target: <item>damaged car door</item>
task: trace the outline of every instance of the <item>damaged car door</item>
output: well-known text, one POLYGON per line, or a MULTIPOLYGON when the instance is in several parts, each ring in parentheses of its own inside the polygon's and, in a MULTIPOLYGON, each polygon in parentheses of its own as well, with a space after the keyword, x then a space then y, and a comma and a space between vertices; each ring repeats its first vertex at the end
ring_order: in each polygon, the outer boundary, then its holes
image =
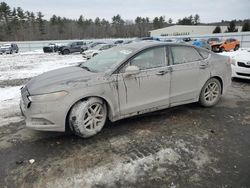
POLYGON ((188 102, 193 102, 192 100, 196 99, 199 95, 202 87, 209 78, 210 74, 209 63, 208 61, 203 59, 199 53, 194 47, 184 46, 171 46, 172 57, 173 61, 172 62, 171 82, 170 101, 170 106, 174 106, 187 103, 188 102))
POLYGON ((139 114, 142 112, 150 111, 158 109, 165 108, 169 106, 170 80, 169 58, 167 48, 163 46, 148 49, 138 53, 127 62, 118 75, 118 90, 120 105, 120 111, 121 115, 126 115, 135 113, 139 114))

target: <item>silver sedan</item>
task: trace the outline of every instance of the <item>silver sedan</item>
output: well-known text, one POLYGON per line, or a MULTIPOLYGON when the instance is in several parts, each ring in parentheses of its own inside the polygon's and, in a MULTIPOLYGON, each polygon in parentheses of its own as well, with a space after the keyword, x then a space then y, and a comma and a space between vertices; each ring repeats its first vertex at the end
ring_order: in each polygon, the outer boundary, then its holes
POLYGON ((117 120, 166 108, 189 103, 198 102, 203 106, 210 107, 215 105, 231 83, 231 64, 229 57, 218 55, 204 49, 197 48, 193 46, 181 44, 154 42, 139 42, 119 46, 106 51, 78 66, 63 68, 45 73, 32 79, 21 90, 21 108, 26 120, 27 127, 38 130, 53 131, 66 131, 68 128, 76 134, 82 137, 89 137, 98 133, 103 127, 107 118, 112 122, 117 120))

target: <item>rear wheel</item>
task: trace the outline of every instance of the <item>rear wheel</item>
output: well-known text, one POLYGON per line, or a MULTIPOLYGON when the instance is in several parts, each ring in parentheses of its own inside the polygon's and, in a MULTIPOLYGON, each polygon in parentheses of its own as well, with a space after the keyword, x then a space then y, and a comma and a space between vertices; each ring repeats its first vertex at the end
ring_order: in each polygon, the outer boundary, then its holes
POLYGON ((218 79, 214 78, 212 78, 208 80, 203 87, 200 94, 199 101, 200 104, 205 107, 211 107, 217 104, 221 96, 222 87, 221 84, 218 79))
POLYGON ((237 51, 239 49, 239 45, 236 45, 234 49, 234 51, 237 51))
POLYGON ((220 51, 223 52, 225 51, 225 48, 223 47, 221 47, 220 51))
POLYGON ((85 138, 90 137, 100 132, 105 124, 107 116, 107 108, 105 102, 98 98, 92 97, 84 101, 80 101, 75 104, 72 109, 69 116, 69 121, 71 130, 77 135, 85 138))

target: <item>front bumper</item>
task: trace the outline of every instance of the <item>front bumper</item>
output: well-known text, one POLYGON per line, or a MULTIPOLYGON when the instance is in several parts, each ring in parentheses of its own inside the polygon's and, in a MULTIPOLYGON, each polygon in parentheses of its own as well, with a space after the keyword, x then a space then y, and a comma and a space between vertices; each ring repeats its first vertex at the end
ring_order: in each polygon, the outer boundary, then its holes
POLYGON ((25 98, 28 98, 27 95, 24 95, 22 90, 22 96, 20 102, 20 108, 23 116, 25 117, 26 127, 31 129, 43 131, 51 131, 64 132, 65 130, 65 113, 62 106, 62 103, 61 103, 54 101, 43 103, 32 102, 28 107, 27 101, 29 101, 25 98))
POLYGON ((235 78, 250 79, 250 68, 246 68, 232 65, 232 77, 235 78))

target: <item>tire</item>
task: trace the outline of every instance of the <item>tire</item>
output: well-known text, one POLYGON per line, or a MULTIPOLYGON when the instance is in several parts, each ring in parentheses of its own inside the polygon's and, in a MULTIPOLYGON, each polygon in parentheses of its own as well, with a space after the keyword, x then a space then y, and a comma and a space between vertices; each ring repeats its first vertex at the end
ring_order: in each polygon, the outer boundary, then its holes
POLYGON ((225 50, 225 48, 223 47, 221 47, 220 52, 224 52, 225 50))
POLYGON ((234 49, 234 51, 237 51, 239 49, 239 45, 236 45, 234 49))
POLYGON ((63 50, 62 54, 65 55, 71 54, 69 53, 71 52, 67 49, 63 50))
POLYGON ((107 117, 107 108, 106 103, 102 100, 98 98, 94 97, 91 97, 84 101, 80 101, 75 104, 72 108, 69 115, 69 123, 71 131, 72 131, 77 135, 84 138, 90 137, 95 135, 99 132, 101 131, 105 124, 107 117))
POLYGON ((13 51, 11 49, 10 54, 13 54, 13 51))
POLYGON ((207 107, 211 107, 217 104, 218 103, 221 96, 222 87, 220 82, 219 80, 215 78, 211 78, 206 82, 201 91, 199 98, 199 102, 202 106, 207 107))

